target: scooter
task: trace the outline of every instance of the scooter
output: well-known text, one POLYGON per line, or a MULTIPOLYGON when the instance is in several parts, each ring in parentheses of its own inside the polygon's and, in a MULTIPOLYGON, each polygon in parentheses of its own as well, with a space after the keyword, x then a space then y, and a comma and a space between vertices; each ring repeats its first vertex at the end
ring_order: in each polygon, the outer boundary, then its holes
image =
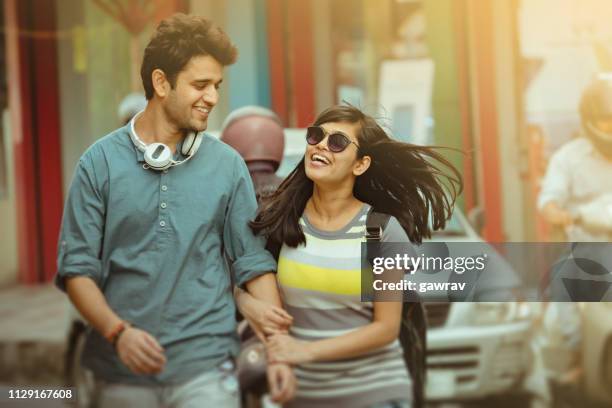
MULTIPOLYGON (((584 402, 583 389, 582 385, 584 373, 579 351, 584 348, 579 343, 584 341, 584 331, 582 327, 582 316, 584 305, 580 303, 564 302, 564 303, 550 303, 543 315, 543 332, 540 338, 548 380, 555 396, 553 403, 553 408, 571 408, 581 406, 584 402)), ((598 241, 610 241, 612 234, 612 193, 603 195, 576 208, 572 213, 573 223, 565 228, 566 237, 573 237, 586 233, 598 241)), ((584 247, 587 251, 592 248, 584 247)))

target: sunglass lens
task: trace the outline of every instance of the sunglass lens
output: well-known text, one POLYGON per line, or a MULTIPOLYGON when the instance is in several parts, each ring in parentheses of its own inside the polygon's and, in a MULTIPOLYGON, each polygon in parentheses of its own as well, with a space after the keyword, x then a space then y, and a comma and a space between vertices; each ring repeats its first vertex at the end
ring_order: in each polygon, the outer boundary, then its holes
POLYGON ((313 145, 315 145, 321 142, 325 136, 323 131, 321 128, 317 127, 309 127, 307 130, 306 140, 308 144, 313 145))
POLYGON ((350 142, 347 137, 339 133, 334 133, 329 136, 328 142, 328 146, 329 150, 335 153, 339 153, 346 149, 346 148, 350 142))

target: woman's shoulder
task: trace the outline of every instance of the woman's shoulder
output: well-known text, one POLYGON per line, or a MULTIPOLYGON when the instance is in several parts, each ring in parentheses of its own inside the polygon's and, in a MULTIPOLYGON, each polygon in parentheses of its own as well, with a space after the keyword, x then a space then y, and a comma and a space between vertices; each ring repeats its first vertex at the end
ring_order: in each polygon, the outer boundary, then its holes
POLYGON ((410 241, 404 229, 396 217, 389 215, 389 219, 383 231, 382 238, 382 242, 408 242, 410 241))
POLYGON ((383 228, 382 233, 381 242, 409 242, 409 239, 404 229, 396 217, 387 213, 377 211, 370 205, 364 202, 364 211, 366 215, 363 219, 364 226, 379 224, 383 228))

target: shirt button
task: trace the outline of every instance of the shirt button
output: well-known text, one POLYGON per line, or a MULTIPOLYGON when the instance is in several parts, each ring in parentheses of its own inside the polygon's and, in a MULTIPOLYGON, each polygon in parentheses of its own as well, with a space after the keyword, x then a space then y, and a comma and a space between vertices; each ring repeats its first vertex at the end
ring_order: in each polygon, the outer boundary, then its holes
POLYGON ((161 227, 165 227, 166 224, 165 221, 160 221, 159 224, 161 227))
POLYGON ((162 191, 167 191, 168 187, 165 185, 164 184, 161 188, 162 191))
POLYGON ((168 172, 168 170, 166 169, 162 171, 164 172, 162 173, 167 174, 168 172))
POLYGON ((160 204, 162 205, 160 205, 162 209, 164 209, 168 206, 167 205, 164 201, 163 203, 160 204))

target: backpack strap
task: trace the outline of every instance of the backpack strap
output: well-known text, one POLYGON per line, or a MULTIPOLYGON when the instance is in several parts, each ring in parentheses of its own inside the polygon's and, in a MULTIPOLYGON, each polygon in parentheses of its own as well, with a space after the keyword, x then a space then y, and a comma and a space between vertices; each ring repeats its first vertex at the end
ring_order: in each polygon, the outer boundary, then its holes
POLYGON ((371 207, 367 215, 366 224, 366 242, 380 242, 382 239, 382 234, 387 225, 389 221, 391 216, 388 214, 376 212, 371 207))
MULTIPOLYGON (((404 360, 413 382, 412 397, 416 407, 423 407, 426 373, 426 346, 427 342, 426 331, 427 326, 425 312, 423 305, 419 302, 409 302, 403 301, 402 314, 399 337, 400 343, 402 347, 404 360)), ((367 244, 380 242, 382 239, 382 234, 389 221, 391 216, 387 214, 376 212, 371 208, 367 215, 366 226, 366 240, 367 244)), ((371 262, 370 254, 366 254, 367 259, 371 262)), ((370 245, 365 246, 369 249, 370 245)))

